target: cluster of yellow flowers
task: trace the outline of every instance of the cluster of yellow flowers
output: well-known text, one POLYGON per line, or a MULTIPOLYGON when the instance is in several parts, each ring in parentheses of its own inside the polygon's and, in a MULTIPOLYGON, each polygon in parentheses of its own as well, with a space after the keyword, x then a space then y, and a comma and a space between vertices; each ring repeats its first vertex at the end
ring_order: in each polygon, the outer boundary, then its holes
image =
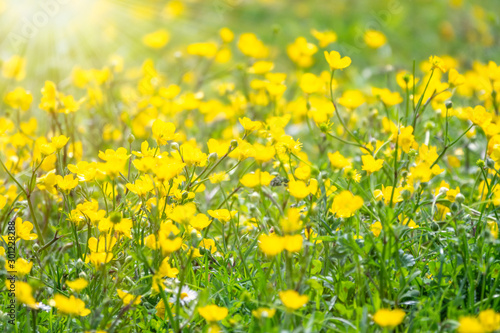
MULTIPOLYGON (((17 273, 16 299, 35 311, 44 308, 43 300, 61 314, 85 317, 100 306, 88 295, 92 278, 113 275, 113 296, 125 309, 140 307, 146 298, 158 317, 175 323, 183 310, 187 319, 199 314, 214 333, 234 309, 212 304, 193 290, 209 289, 209 267, 216 265, 228 270, 219 261, 241 257, 248 280, 257 270, 267 277, 283 269, 287 278, 280 291, 252 309, 251 314, 259 320, 272 319, 279 309, 290 315, 304 308, 313 299, 315 282, 304 278, 311 273, 328 275, 330 241, 361 243, 367 238, 385 252, 388 234, 396 240, 425 238, 418 228, 430 229, 430 223, 458 226, 456 211, 466 202, 460 188, 465 181, 444 177, 465 164, 468 173, 470 147, 459 147, 460 140, 487 141, 486 154, 478 166, 477 190, 467 183, 470 199, 486 203, 482 211, 467 210, 483 219, 479 226, 493 239, 498 238, 498 220, 483 211, 500 205, 500 187, 497 182, 500 159, 500 67, 494 62, 474 62, 470 70, 459 73, 459 61, 449 56, 433 56, 421 62, 419 71, 393 71, 394 90, 372 86, 357 88, 347 77, 352 62, 350 57, 328 48, 337 40, 336 32, 312 30, 313 43, 301 35, 283 50, 297 69, 296 73, 279 72, 273 49, 253 33, 234 34, 229 28, 221 28, 217 40, 186 44, 183 56, 207 66, 200 72, 188 71, 178 80, 167 76, 158 60, 147 59, 138 67, 127 68, 122 57, 114 55, 107 66, 100 69, 75 68, 70 75, 71 89, 50 80, 40 87, 40 97, 20 86, 6 92, 3 101, 13 116, 0 116, 0 144, 2 171, 0 182, 0 216, 15 219, 15 240, 32 249, 31 261, 19 257, 15 263, 17 273), (34 258, 59 242, 67 244, 59 248, 80 267, 57 281, 49 298, 47 292, 35 293, 28 282, 31 270, 44 274, 44 267, 36 267, 34 258), (235 68, 243 83, 227 80, 211 81, 212 67, 231 62, 235 51, 246 63, 235 68), (120 275, 118 267, 129 267, 137 280, 145 280, 148 288, 133 288, 136 284, 120 275), (473 105, 453 106, 450 99, 476 100, 473 105), (251 253, 254 261, 267 264, 246 264, 243 256, 251 253), (320 74, 310 68, 321 58, 320 74)), ((460 317, 458 332, 492 332, 500 329, 500 315, 487 309, 475 317, 460 317)), ((371 317, 378 326, 391 329, 405 321, 405 308, 388 309, 388 304, 370 305, 371 317)), ((26 78, 26 58, 14 56, 3 63, 2 76, 19 82, 26 78)), ((154 50, 161 50, 171 41, 171 32, 162 29, 146 34, 141 43, 154 50)), ((363 37, 369 48, 378 49, 387 43, 387 38, 381 31, 367 30, 363 37)), ((398 250, 410 253, 421 249, 411 245, 398 250)), ((0 256, 6 256, 6 248, 0 245, 0 256)), ((172 324, 176 332, 183 330, 176 324, 172 324)), ((317 296, 316 306, 325 301, 317 296)), ((372 253, 361 249, 357 255, 372 253)), ((338 289, 348 288, 336 281, 338 289)), ((435 244, 429 240, 424 249, 435 244)))

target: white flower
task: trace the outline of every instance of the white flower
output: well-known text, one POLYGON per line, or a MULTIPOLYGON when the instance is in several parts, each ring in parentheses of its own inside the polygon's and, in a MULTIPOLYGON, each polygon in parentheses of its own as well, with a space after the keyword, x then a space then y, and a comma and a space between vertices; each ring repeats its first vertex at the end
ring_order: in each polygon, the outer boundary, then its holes
POLYGON ((48 305, 43 304, 45 303, 40 302, 35 304, 36 308, 42 310, 46 312, 49 312, 51 309, 52 308, 48 305))
MULTIPOLYGON (((179 299, 180 305, 185 306, 197 298, 198 294, 198 293, 192 290, 188 287, 187 286, 183 286, 180 292, 179 299)), ((177 293, 175 293, 173 297, 170 298, 170 302, 174 303, 175 302, 176 302, 177 297, 177 293)))

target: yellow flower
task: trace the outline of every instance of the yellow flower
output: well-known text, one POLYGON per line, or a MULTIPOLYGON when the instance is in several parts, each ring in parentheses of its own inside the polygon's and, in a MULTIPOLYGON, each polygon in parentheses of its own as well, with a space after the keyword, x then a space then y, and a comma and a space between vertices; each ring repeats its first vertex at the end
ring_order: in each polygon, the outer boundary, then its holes
POLYGON ((232 217, 234 217, 237 213, 237 211, 233 210, 234 211, 230 211, 226 209, 219 209, 217 210, 208 210, 208 214, 213 218, 218 220, 223 223, 230 221, 232 217))
POLYGON ((262 307, 255 310, 253 310, 252 313, 253 316, 259 319, 264 318, 272 318, 275 314, 276 310, 274 309, 266 308, 262 307))
POLYGON ((170 39, 170 35, 168 31, 164 29, 160 29, 156 31, 145 35, 142 39, 143 44, 149 47, 154 49, 158 49, 162 48, 168 43, 170 39))
POLYGON ((4 98, 4 102, 11 107, 15 109, 20 109, 26 112, 30 108, 33 98, 32 94, 21 87, 17 87, 17 88, 10 92, 6 94, 4 98))
POLYGON ((178 275, 179 271, 177 268, 171 266, 168 261, 170 259, 167 257, 163 259, 159 269, 158 270, 157 275, 161 278, 167 277, 172 278, 174 278, 178 275))
POLYGON ((219 34, 221 38, 224 43, 230 43, 234 38, 234 34, 229 28, 225 27, 219 30, 219 34))
POLYGON ((170 122, 165 122, 159 119, 155 120, 152 126, 152 130, 153 136, 155 139, 158 145, 164 145, 170 140, 174 139, 175 131, 176 129, 174 124, 170 122))
POLYGON ((198 308, 199 313, 206 321, 210 322, 214 322, 219 321, 225 318, 228 314, 228 309, 224 307, 220 307, 216 305, 206 305, 208 306, 198 308))
POLYGON ((457 332, 460 333, 486 333, 486 331, 477 318, 472 316, 464 316, 459 318, 459 326, 457 332))
POLYGON ((240 180, 241 184, 247 187, 253 188, 259 186, 269 186, 271 180, 275 177, 271 176, 268 172, 263 172, 259 169, 258 168, 255 172, 244 175, 240 180))
POLYGON ((203 43, 195 43, 188 45, 187 49, 187 53, 191 55, 194 55, 208 58, 212 58, 216 55, 218 48, 217 44, 213 42, 205 42, 203 43))
POLYGON ((56 294, 54 298, 49 301, 50 305, 57 308, 58 311, 64 314, 71 315, 86 316, 92 312, 85 308, 85 304, 82 300, 78 299, 71 295, 69 298, 65 296, 60 294, 56 294))
POLYGON ((176 251, 180 249, 182 245, 182 238, 178 237, 171 239, 162 237, 161 239, 160 237, 160 246, 164 255, 167 255, 176 251))
POLYGON ((399 309, 389 310, 391 309, 380 309, 374 314, 373 319, 379 326, 384 327, 394 327, 402 323, 403 320, 405 316, 405 312, 403 310, 399 309))
POLYGON ((2 69, 2 75, 6 78, 12 78, 16 80, 16 81, 20 81, 24 79, 26 75, 26 60, 18 55, 14 55, 9 59, 3 62, 2 69))
POLYGON ((318 188, 318 183, 316 179, 311 179, 309 185, 308 185, 303 181, 299 180, 297 181, 293 179, 289 181, 288 186, 288 190, 290 194, 291 195, 296 198, 300 200, 306 197, 310 194, 314 194, 313 195, 317 192, 318 188))
POLYGON ((129 293, 120 289, 117 289, 118 296, 122 299, 123 303, 125 306, 130 305, 137 305, 141 303, 141 296, 136 296, 129 293))
POLYGON ((440 57, 436 56, 430 56, 429 59, 429 61, 433 69, 437 68, 438 69, 444 73, 447 71, 447 68, 444 62, 440 57))
POLYGON ((321 32, 315 29, 311 29, 311 34, 318 40, 319 44, 320 47, 323 48, 336 41, 337 39, 337 35, 335 32, 331 31, 325 31, 321 32))
MULTIPOLYGON (((31 308, 35 309, 37 308, 36 301, 32 295, 32 288, 28 283, 20 281, 15 281, 15 294, 16 300, 21 303, 26 305, 31 308)), ((6 285, 7 287, 11 285, 11 282, 8 280, 6 280, 6 285)), ((14 289, 14 288, 10 288, 10 289, 14 289)))
POLYGON ((241 125, 247 133, 254 132, 252 131, 258 130, 262 127, 262 123, 258 121, 253 121, 250 119, 246 117, 242 117, 244 118, 239 118, 239 121, 241 125))
POLYGON ((33 229, 33 225, 31 222, 25 221, 23 222, 21 218, 17 217, 15 221, 15 225, 16 235, 18 239, 29 240, 34 240, 38 238, 38 237, 35 233, 31 233, 32 229, 33 229))
POLYGON ((386 44, 387 40, 386 36, 381 32, 379 31, 369 29, 365 32, 363 37, 365 42, 370 48, 377 49, 386 44))
POLYGON ((257 61, 249 68, 248 69, 248 73, 253 74, 265 74, 271 71, 274 67, 274 63, 270 61, 257 61))
POLYGON ((114 258, 113 254, 109 252, 91 252, 89 256, 88 257, 91 263, 97 268, 101 267, 100 266, 109 262, 114 258))
POLYGON ((381 222, 377 221, 370 225, 370 231, 375 235, 373 236, 378 237, 383 229, 382 226, 381 222))
POLYGON ((33 262, 29 262, 22 258, 18 258, 15 263, 15 268, 13 269, 11 268, 9 263, 7 261, 5 267, 7 271, 15 271, 17 272, 13 275, 19 276, 23 276, 29 274, 32 268, 33 264, 33 262))
POLYGON ((88 281, 83 278, 77 278, 76 280, 70 281, 66 281, 66 284, 68 287, 76 292, 78 292, 82 290, 87 287, 88 283, 88 281))
POLYGON ((318 50, 317 46, 313 44, 308 42, 304 37, 298 37, 293 43, 287 46, 287 53, 290 58, 297 66, 306 68, 311 66, 314 62, 313 56, 318 50))
POLYGON ((346 167, 351 166, 351 164, 350 160, 341 155, 339 151, 338 151, 334 153, 328 153, 328 157, 332 167, 337 169, 341 169, 346 167))
POLYGON ((230 179, 228 174, 224 171, 223 171, 219 173, 213 173, 208 177, 211 183, 214 184, 220 183, 223 181, 227 181, 230 179))
POLYGON ((153 182, 150 177, 146 176, 141 176, 140 179, 137 179, 134 184, 126 184, 127 189, 136 194, 143 197, 145 196, 154 189, 154 185, 153 182))
POLYGON ((300 308, 306 304, 310 298, 306 295, 301 295, 297 292, 294 290, 286 290, 288 291, 283 291, 279 292, 279 296, 282 303, 286 306, 288 310, 296 310, 300 308))
POLYGON ((356 90, 346 90, 338 100, 339 104, 340 104, 349 109, 352 110, 358 107, 364 103, 365 103, 365 99, 363 94, 360 91, 356 90))
POLYGON ((286 235, 284 238, 284 248, 289 252, 298 252, 300 251, 302 247, 303 239, 302 235, 298 234, 300 235, 286 235))
POLYGON ((384 160, 382 159, 375 159, 373 156, 369 155, 363 155, 361 158, 363 163, 362 170, 366 170, 369 175, 370 174, 379 170, 383 167, 384 160))
POLYGON ((343 191, 336 196, 334 198, 331 210, 330 211, 338 217, 349 217, 353 216, 356 211, 360 209, 363 205, 363 199, 359 196, 354 196, 350 191, 346 190, 347 191, 343 191))
POLYGON ((486 332, 491 332, 499 330, 500 330, 500 313, 495 312, 493 309, 487 309, 489 310, 484 310, 480 312, 478 318, 486 332))
POLYGON ((74 188, 78 185, 78 179, 76 179, 71 175, 67 175, 63 177, 57 174, 56 179, 58 188, 63 192, 67 194, 74 188))
POLYGON ((351 60, 349 57, 345 56, 346 57, 341 57, 340 53, 336 51, 331 51, 329 54, 326 50, 324 53, 325 58, 330 66, 330 70, 342 69, 346 68, 351 64, 351 60))
POLYGON ((55 136, 51 138, 51 143, 57 151, 61 149, 66 145, 69 140, 69 138, 63 135, 59 135, 61 136, 55 136))
POLYGON ((256 58, 266 58, 269 53, 269 49, 265 46, 263 42, 258 39, 253 33, 245 33, 240 36, 237 45, 240 51, 245 55, 249 57, 256 58))
POLYGON ((274 256, 282 252, 285 246, 285 242, 284 238, 279 236, 275 234, 267 235, 263 234, 259 236, 259 249, 265 254, 270 256, 274 256))
POLYGON ((198 230, 202 230, 210 225, 211 221, 205 214, 198 214, 192 218, 189 222, 192 227, 198 230))

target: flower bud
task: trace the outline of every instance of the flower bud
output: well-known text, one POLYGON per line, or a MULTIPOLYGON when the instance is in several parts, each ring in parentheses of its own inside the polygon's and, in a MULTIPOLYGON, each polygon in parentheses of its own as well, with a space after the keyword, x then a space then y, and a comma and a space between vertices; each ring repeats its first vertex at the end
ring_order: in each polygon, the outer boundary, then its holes
POLYGON ((405 191, 404 189, 401 193, 402 198, 405 200, 409 200, 411 197, 411 193, 410 191, 405 189, 405 191))
POLYGON ((231 149, 236 149, 234 148, 238 147, 238 141, 236 140, 232 140, 230 144, 231 149))
POLYGON ((455 201, 459 203, 460 204, 464 202, 465 200, 465 198, 463 194, 462 193, 458 193, 455 197, 455 201))
POLYGON ((450 210, 454 213, 456 213, 459 209, 460 208, 458 203, 457 202, 453 202, 450 206, 450 210))
POLYGON ((445 102, 445 105, 447 109, 451 109, 453 106, 453 104, 451 100, 449 100, 445 102))
POLYGON ((214 163, 216 162, 218 158, 218 154, 215 152, 211 153, 210 153, 208 157, 208 162, 210 163, 214 163))
POLYGON ((478 160, 477 159, 476 165, 481 168, 484 168, 485 164, 484 160, 480 160, 482 159, 478 160))
POLYGON ((495 162, 490 158, 486 158, 486 166, 489 168, 494 169, 495 165, 495 162))
POLYGON ((179 144, 177 142, 173 142, 170 144, 170 148, 173 150, 178 151, 179 149, 179 144))
POLYGON ((111 213, 109 218, 112 223, 116 224, 120 222, 122 218, 121 213, 117 212, 113 212, 111 213))
POLYGON ((260 195, 256 192, 252 192, 254 193, 251 193, 249 197, 251 202, 255 203, 259 202, 260 198, 260 195))
POLYGON ((128 143, 130 144, 134 142, 135 140, 135 136, 132 134, 130 134, 127 139, 128 143))
POLYGON ((87 274, 83 271, 82 270, 79 274, 79 277, 84 279, 86 280, 88 279, 87 274))

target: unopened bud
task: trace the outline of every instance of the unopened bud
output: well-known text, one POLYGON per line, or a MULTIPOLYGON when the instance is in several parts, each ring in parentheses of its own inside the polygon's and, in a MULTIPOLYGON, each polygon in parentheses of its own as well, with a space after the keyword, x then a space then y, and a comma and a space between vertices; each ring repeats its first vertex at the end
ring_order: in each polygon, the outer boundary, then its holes
POLYGON ((476 165, 481 168, 484 168, 485 164, 484 160, 480 160, 482 159, 478 160, 477 159, 476 165))
POLYGON ((462 204, 465 200, 465 198, 463 194, 459 193, 455 196, 455 201, 459 203, 460 204, 462 204))
POLYGON ((486 166, 489 168, 494 169, 495 165, 495 162, 490 158, 486 158, 486 166))
POLYGON ((460 209, 458 208, 460 208, 458 203, 457 202, 453 202, 450 206, 450 210, 455 213, 456 212, 460 209))
POLYGON ((179 144, 177 142, 173 142, 170 144, 170 148, 173 150, 178 151, 179 149, 179 144))
POLYGON ((236 149, 234 148, 238 147, 238 141, 236 140, 232 140, 230 144, 231 149, 236 149))
POLYGON ((445 102, 445 105, 447 109, 451 109, 453 106, 453 105, 452 101, 449 100, 445 102))
POLYGON ((127 139, 128 143, 130 144, 134 142, 135 140, 135 136, 132 134, 130 134, 127 139))
POLYGON ((210 163, 214 163, 216 162, 218 158, 218 154, 215 152, 211 153, 210 153, 208 157, 208 162, 210 163))
POLYGON ((257 192, 253 192, 249 197, 251 202, 255 203, 259 202, 260 198, 260 196, 257 192))

